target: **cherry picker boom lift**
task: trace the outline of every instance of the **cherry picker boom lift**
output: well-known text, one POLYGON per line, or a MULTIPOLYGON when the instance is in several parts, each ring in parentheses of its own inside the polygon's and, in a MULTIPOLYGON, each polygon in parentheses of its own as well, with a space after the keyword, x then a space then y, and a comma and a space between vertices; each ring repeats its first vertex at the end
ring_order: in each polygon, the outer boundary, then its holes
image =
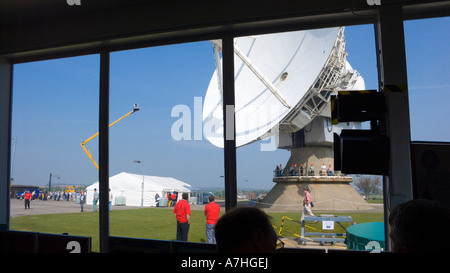
MULTIPOLYGON (((99 167, 93 158, 89 150, 85 146, 87 143, 99 135, 99 132, 98 132, 80 144, 88 156, 94 164, 97 169, 98 171, 99 169, 99 167)), ((134 104, 133 109, 133 110, 126 114, 109 125, 110 128, 112 126, 121 120, 134 113, 135 112, 140 110, 140 109, 137 104, 134 104)))

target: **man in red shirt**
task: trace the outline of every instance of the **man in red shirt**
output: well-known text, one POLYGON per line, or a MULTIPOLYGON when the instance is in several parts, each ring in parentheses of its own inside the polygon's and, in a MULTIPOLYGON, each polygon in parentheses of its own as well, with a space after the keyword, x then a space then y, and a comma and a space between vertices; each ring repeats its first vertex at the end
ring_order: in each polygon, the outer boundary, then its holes
POLYGON ((216 243, 215 234, 215 226, 219 218, 220 208, 218 204, 214 202, 215 198, 212 194, 210 197, 209 195, 209 201, 210 203, 205 206, 205 210, 204 213, 206 217, 206 231, 207 239, 208 243, 212 243, 214 244, 216 243))
POLYGON ((177 231, 176 240, 181 241, 187 241, 189 228, 190 224, 190 215, 191 213, 190 206, 187 201, 188 199, 188 193, 183 193, 182 196, 182 200, 176 203, 173 212, 176 216, 177 224, 177 231))
POLYGON ((32 197, 32 193, 31 195, 30 191, 26 191, 25 195, 24 199, 25 197, 25 209, 28 209, 26 208, 30 209, 30 204, 32 197))
POLYGON ((177 193, 176 195, 174 191, 171 196, 172 202, 172 206, 176 206, 175 205, 177 201, 177 193))

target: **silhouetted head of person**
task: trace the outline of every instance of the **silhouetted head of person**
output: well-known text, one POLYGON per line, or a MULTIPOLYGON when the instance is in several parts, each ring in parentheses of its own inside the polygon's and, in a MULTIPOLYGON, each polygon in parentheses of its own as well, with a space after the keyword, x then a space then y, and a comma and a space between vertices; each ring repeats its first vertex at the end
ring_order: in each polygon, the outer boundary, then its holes
POLYGON ((271 219, 265 212, 260 209, 252 207, 238 207, 229 211, 220 218, 215 227, 215 231, 218 253, 272 253, 276 252, 277 237, 271 223, 271 219))
POLYGON ((421 199, 416 199, 400 204, 394 208, 389 217, 389 223, 391 227, 390 236, 393 242, 393 252, 400 252, 417 253, 424 252, 438 252, 447 251, 450 244, 450 236, 445 234, 450 230, 450 209, 442 204, 436 201, 421 199), (438 235, 439 231, 441 231, 441 236, 438 235))
POLYGON ((210 195, 208 198, 209 202, 213 202, 215 199, 214 195, 210 195))

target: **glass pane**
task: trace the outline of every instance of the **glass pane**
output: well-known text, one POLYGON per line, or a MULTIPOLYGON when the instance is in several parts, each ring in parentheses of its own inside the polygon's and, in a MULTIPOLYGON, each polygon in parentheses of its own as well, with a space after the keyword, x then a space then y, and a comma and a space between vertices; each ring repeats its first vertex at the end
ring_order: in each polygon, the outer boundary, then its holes
MULTIPOLYGON (((285 243, 285 248, 326 248, 334 250, 357 249, 345 244, 346 230, 354 222, 359 224, 383 222, 382 177, 352 173, 342 173, 334 169, 333 142, 333 132, 340 133, 342 129, 369 129, 369 123, 347 123, 331 124, 330 97, 340 90, 378 90, 378 82, 373 25, 364 25, 341 28, 320 29, 241 37, 235 38, 235 86, 236 106, 238 190, 240 203, 263 208, 272 217, 275 230, 285 243), (310 214, 306 211, 302 227, 302 212, 307 194, 314 205, 310 214), (365 190, 363 181, 369 183, 373 188, 365 190), (335 234, 339 240, 332 239, 335 234)), ((382 223, 380 239, 384 242, 384 232, 382 223)))
POLYGON ((450 25, 450 17, 420 20, 405 21, 404 25, 407 61, 408 81, 410 108, 411 132, 411 139, 419 141, 450 141, 450 129, 445 117, 450 114, 450 110, 447 103, 443 100, 447 95, 450 85, 450 71, 447 66, 450 60, 450 56, 448 53, 448 42, 450 38, 450 34, 447 30, 450 25), (440 117, 444 118, 442 121, 440 117))
POLYGON ((111 235, 117 236, 171 240, 177 240, 177 222, 173 212, 175 202, 181 202, 183 192, 189 194, 189 201, 192 212, 188 240, 196 242, 206 242, 204 207, 210 194, 217 195, 217 202, 223 204, 221 193, 223 188, 223 150, 211 144, 203 135, 203 110, 206 92, 211 80, 216 80, 214 73, 216 69, 212 42, 206 41, 202 42, 156 47, 111 53, 111 75, 110 122, 125 117, 110 128, 110 185, 113 196, 113 203, 111 217, 111 235))
MULTIPOLYGON (((450 131, 448 119, 450 112, 448 100, 448 92, 450 88, 450 71, 448 67, 450 56, 448 52, 450 36, 448 29, 450 25, 450 17, 405 21, 404 26, 407 62, 409 101, 410 109, 412 162, 414 201, 406 206, 398 206, 404 210, 424 211, 424 214, 414 213, 416 217, 410 221, 420 218, 420 222, 402 221, 408 223, 404 228, 397 226, 403 224, 397 222, 396 228, 391 230, 408 230, 408 234, 416 232, 415 228, 420 227, 420 223, 431 222, 430 210, 437 215, 445 214, 436 203, 450 208, 450 186, 448 182, 450 145, 450 131)), ((394 251, 402 250, 407 251, 427 251, 440 252, 444 245, 442 241, 429 240, 421 237, 409 245, 401 244, 404 240, 403 235, 392 232, 391 236, 395 238, 393 247, 394 251)), ((439 223, 449 222, 439 216, 439 223)))
MULTIPOLYGON (((20 64, 14 66, 13 90, 11 175, 12 181, 10 206, 11 230, 17 230, 59 234, 67 233, 71 235, 92 237, 92 249, 98 249, 98 214, 81 213, 80 195, 92 181, 98 180, 98 172, 79 144, 98 131, 98 113, 99 55, 86 56, 20 64), (26 191, 33 194, 30 204, 24 200, 26 191)), ((90 151, 97 151, 97 145, 94 141, 86 146, 90 151)), ((92 212, 92 206, 86 206, 85 211, 92 212)))

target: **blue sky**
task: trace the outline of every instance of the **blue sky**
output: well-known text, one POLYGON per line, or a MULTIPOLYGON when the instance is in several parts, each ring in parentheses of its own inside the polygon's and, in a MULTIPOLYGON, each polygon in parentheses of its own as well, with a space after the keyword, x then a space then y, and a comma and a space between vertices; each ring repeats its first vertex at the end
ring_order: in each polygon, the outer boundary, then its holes
MULTIPOLYGON (((171 126, 179 118, 170 116, 172 109, 178 104, 187 105, 194 112, 194 97, 204 97, 215 68, 212 44, 207 41, 111 53, 110 114, 111 122, 131 111, 133 103, 138 103, 142 109, 110 128, 110 174, 114 175, 123 171, 173 177, 199 187, 223 187, 223 152, 205 140, 176 141, 171 138, 171 126), (132 163, 139 159, 143 164, 132 163)), ((79 144, 98 131, 98 118, 99 54, 79 57, 22 64, 14 66, 12 137, 17 138, 14 160, 13 176, 16 184, 44 185, 48 183, 50 173, 58 175, 59 179, 54 178, 53 183, 76 184, 90 184, 98 180, 98 172, 79 144)), ((450 123, 445 117, 450 116, 448 92, 450 88, 450 54, 448 53, 450 18, 406 22, 405 26, 412 140, 450 141, 450 123)), ((264 188, 269 189, 273 186, 272 171, 277 164, 285 164, 289 158, 289 152, 285 150, 260 152, 260 142, 242 147, 237 150, 238 175, 238 187, 264 188)), ((365 79, 367 89, 378 89, 373 25, 346 27, 346 34, 348 59, 354 69, 358 70, 365 79)), ((97 161, 98 155, 98 138, 86 144, 97 161)))

